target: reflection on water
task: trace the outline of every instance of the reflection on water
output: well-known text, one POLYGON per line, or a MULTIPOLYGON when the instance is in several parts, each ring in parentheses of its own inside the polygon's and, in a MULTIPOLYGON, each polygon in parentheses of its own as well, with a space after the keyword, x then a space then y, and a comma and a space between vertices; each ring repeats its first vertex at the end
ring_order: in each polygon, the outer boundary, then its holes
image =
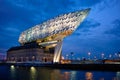
POLYGON ((78 71, 70 71, 66 72, 68 71, 62 72, 59 70, 54 70, 51 74, 51 79, 49 80, 77 80, 76 77, 76 72, 78 71))
POLYGON ((37 76, 36 77, 37 71, 36 73, 36 68, 32 66, 30 69, 30 80, 36 80, 37 76))
POLYGON ((15 69, 14 65, 12 65, 10 66, 11 76, 13 78, 15 78, 15 69))
POLYGON ((71 71, 70 74, 70 80, 76 80, 76 71, 71 71))
POLYGON ((50 77, 51 75, 51 80, 61 80, 62 78, 62 74, 60 74, 60 70, 55 70, 51 72, 50 77))
POLYGON ((70 72, 64 72, 64 78, 65 80, 69 80, 70 74, 70 72))
POLYGON ((117 72, 116 75, 116 80, 120 80, 120 72, 117 72))
POLYGON ((90 72, 86 72, 85 77, 86 75, 86 80, 93 80, 93 74, 90 72))
MULTIPOLYGON (((120 72, 115 72, 99 71, 88 71, 72 70, 65 70, 55 69, 40 67, 17 67, 13 65, 9 66, 11 67, 6 67, 6 68, 4 67, 4 69, 6 70, 2 70, 1 68, 3 68, 3 67, 0 66, 0 71, 1 69, 0 74, 1 75, 2 75, 3 72, 6 71, 7 75, 8 73, 7 78, 8 76, 7 80, 120 80, 120 72)), ((6 80, 6 77, 5 76, 1 76, 0 75, 0 80, 6 80)))

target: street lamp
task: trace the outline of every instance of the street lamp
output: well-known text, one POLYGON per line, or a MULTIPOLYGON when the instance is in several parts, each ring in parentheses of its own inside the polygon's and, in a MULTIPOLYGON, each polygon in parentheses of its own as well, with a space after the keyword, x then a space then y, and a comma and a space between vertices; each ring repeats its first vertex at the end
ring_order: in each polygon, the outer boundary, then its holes
POLYGON ((114 54, 114 59, 117 59, 117 53, 114 54))
POLYGON ((94 56, 94 60, 97 60, 97 58, 98 57, 94 56))
POLYGON ((71 61, 73 56, 73 54, 75 53, 71 52, 71 61))
POLYGON ((101 54, 102 59, 104 59, 104 53, 101 54))
POLYGON ((110 53, 109 55, 109 59, 111 59, 112 55, 110 53))
POLYGON ((90 56, 91 54, 92 53, 88 52, 88 56, 89 58, 88 58, 90 61, 90 56))
POLYGON ((118 54, 119 60, 120 58, 120 54, 118 54))
POLYGON ((66 54, 66 61, 68 58, 68 54, 66 54))

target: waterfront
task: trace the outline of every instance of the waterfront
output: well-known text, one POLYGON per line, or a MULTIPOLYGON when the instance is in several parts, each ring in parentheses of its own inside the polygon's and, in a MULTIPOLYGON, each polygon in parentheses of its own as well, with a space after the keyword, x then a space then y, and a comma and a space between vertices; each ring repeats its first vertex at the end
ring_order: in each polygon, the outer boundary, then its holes
POLYGON ((58 69, 54 69, 42 67, 23 67, 11 65, 12 66, 8 65, 0 65, 0 80, 120 80, 120 72, 118 71, 114 72, 108 71, 99 71, 83 70, 72 70, 58 69))

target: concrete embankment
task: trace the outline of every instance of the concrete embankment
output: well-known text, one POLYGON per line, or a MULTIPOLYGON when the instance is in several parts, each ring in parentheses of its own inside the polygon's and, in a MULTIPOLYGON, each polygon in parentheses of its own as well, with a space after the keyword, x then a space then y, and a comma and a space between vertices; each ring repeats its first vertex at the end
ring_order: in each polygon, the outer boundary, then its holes
POLYGON ((120 71, 120 64, 44 64, 46 63, 42 64, 30 63, 7 63, 4 65, 12 65, 16 66, 27 67, 28 66, 29 67, 33 66, 38 67, 45 67, 59 69, 67 69, 80 70, 96 70, 109 71, 120 71))

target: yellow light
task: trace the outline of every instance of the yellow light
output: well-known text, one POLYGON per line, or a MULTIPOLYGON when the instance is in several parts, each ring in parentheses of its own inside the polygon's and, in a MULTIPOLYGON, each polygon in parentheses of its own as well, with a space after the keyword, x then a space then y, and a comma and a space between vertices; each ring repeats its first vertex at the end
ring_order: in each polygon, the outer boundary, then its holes
POLYGON ((11 65, 10 68, 12 73, 16 72, 15 71, 15 69, 14 65, 11 65))
POLYGON ((14 68, 14 65, 11 65, 11 68, 14 68))
POLYGON ((94 75, 90 72, 86 72, 85 77, 86 75, 86 80, 92 80, 93 76, 94 75))
POLYGON ((35 80, 37 79, 35 79, 36 77, 36 68, 32 66, 30 69, 31 78, 35 80))
POLYGON ((32 66, 31 65, 31 70, 34 70, 36 68, 32 66))

